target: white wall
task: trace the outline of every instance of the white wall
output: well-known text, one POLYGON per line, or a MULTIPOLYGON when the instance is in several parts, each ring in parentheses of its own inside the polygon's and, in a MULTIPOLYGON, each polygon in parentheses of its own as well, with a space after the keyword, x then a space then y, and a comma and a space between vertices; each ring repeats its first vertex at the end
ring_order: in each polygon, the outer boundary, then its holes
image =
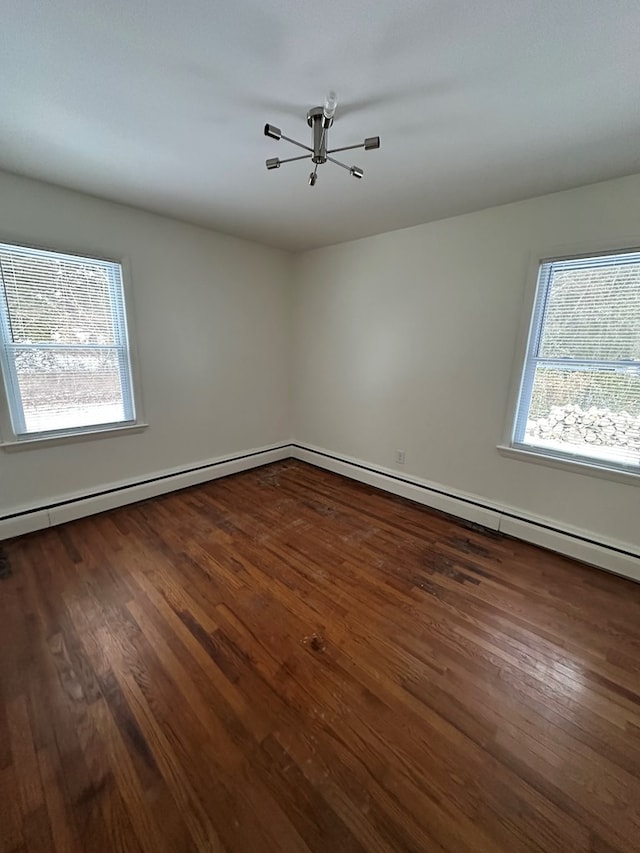
POLYGON ((289 397, 291 257, 286 253, 20 177, 0 173, 0 239, 129 259, 132 276, 135 322, 145 416, 150 428, 140 433, 13 452, 0 450, 0 518, 18 509, 41 505, 73 492, 89 492, 123 480, 149 476, 170 468, 194 465, 215 457, 288 440, 289 397))
POLYGON ((603 248, 640 243, 640 175, 302 254, 293 259, 285 253, 27 179, 0 173, 0 239, 129 259, 132 275, 136 334, 148 431, 18 452, 0 451, 0 516, 130 480, 289 440, 292 424, 295 440, 383 468, 394 468, 394 449, 406 450, 406 464, 399 471, 525 514, 549 518, 561 527, 582 529, 602 540, 615 540, 637 551, 640 544, 640 491, 637 487, 505 458, 495 450, 503 435, 509 387, 529 261, 536 250, 581 243, 603 248))
POLYGON ((295 440, 443 485, 528 514, 552 519, 562 527, 587 530, 600 537, 640 546, 640 488, 503 457, 495 450, 503 436, 510 383, 530 259, 538 249, 588 243, 593 250, 640 244, 640 176, 634 176, 305 253, 296 258, 294 295, 293 418, 295 440), (406 450, 406 465, 394 466, 394 449, 406 450))

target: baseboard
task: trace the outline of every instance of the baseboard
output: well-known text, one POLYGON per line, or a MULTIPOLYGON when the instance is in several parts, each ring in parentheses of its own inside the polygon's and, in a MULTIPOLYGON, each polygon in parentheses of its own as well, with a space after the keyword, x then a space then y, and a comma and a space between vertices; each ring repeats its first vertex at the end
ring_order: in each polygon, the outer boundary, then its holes
POLYGON ((291 457, 290 444, 283 444, 253 449, 204 461, 188 468, 176 468, 159 471, 139 479, 112 483, 95 492, 62 495, 44 505, 18 508, 0 517, 0 541, 136 502, 291 457))
POLYGON ((562 528, 553 520, 532 516, 517 508, 494 504, 478 496, 446 488, 442 485, 369 464, 361 460, 332 453, 321 448, 296 443, 258 448, 205 461, 189 468, 160 471, 141 479, 109 484, 98 492, 60 496, 46 505, 18 508, 0 518, 0 541, 143 500, 288 458, 295 458, 485 527, 568 556, 588 564, 640 582, 640 555, 634 546, 623 542, 596 537, 589 531, 572 528, 562 528))
POLYGON ((449 489, 439 484, 372 465, 361 460, 339 455, 317 447, 297 443, 291 445, 291 456, 298 459, 425 505, 488 528, 573 558, 596 567, 640 582, 640 555, 635 547, 628 543, 596 537, 589 531, 567 527, 561 528, 554 520, 532 516, 517 508, 493 504, 478 496, 449 489))

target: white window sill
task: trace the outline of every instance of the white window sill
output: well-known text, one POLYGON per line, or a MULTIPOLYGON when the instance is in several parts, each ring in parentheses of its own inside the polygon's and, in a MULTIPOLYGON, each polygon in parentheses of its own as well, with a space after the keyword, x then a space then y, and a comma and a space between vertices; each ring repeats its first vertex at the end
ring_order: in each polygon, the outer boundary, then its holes
POLYGON ((47 447, 115 436, 134 433, 143 431, 148 427, 148 423, 137 423, 128 425, 100 428, 72 433, 44 436, 22 439, 13 439, 8 441, 0 442, 0 447, 4 450, 9 452, 47 447))
POLYGON ((527 462, 531 462, 571 472, 624 483, 628 485, 640 486, 640 466, 637 473, 630 471, 617 470, 597 461, 589 462, 582 460, 569 460, 546 454, 542 451, 531 451, 506 445, 498 445, 497 450, 501 455, 527 462))

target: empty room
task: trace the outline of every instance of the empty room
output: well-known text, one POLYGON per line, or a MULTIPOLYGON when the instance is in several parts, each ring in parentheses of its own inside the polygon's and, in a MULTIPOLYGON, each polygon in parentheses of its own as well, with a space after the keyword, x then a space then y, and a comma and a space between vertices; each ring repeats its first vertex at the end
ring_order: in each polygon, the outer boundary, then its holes
POLYGON ((4 0, 0 30, 0 853, 405 853, 631 853, 640 849, 640 8, 637 0, 486 0, 363 0, 206 2, 202 0, 4 0))

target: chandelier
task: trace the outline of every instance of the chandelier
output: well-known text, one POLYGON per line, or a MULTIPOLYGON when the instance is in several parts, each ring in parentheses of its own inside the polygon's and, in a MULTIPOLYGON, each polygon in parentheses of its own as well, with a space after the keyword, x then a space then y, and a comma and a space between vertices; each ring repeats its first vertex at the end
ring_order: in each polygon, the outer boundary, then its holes
POLYGON ((349 166, 330 156, 339 152, 361 148, 368 150, 378 149, 380 145, 380 136, 366 138, 363 143, 331 149, 328 148, 328 131, 333 125, 337 104, 336 92, 330 91, 323 106, 313 107, 307 112, 307 123, 312 131, 312 147, 304 144, 284 135, 280 129, 270 124, 266 124, 264 128, 264 135, 276 140, 284 140, 308 152, 307 154, 286 159, 272 158, 266 160, 266 169, 271 170, 279 168, 282 164, 295 161, 311 159, 315 166, 309 177, 308 182, 310 186, 316 186, 318 166, 328 161, 347 170, 354 178, 361 179, 364 174, 364 170, 356 165, 349 166))

